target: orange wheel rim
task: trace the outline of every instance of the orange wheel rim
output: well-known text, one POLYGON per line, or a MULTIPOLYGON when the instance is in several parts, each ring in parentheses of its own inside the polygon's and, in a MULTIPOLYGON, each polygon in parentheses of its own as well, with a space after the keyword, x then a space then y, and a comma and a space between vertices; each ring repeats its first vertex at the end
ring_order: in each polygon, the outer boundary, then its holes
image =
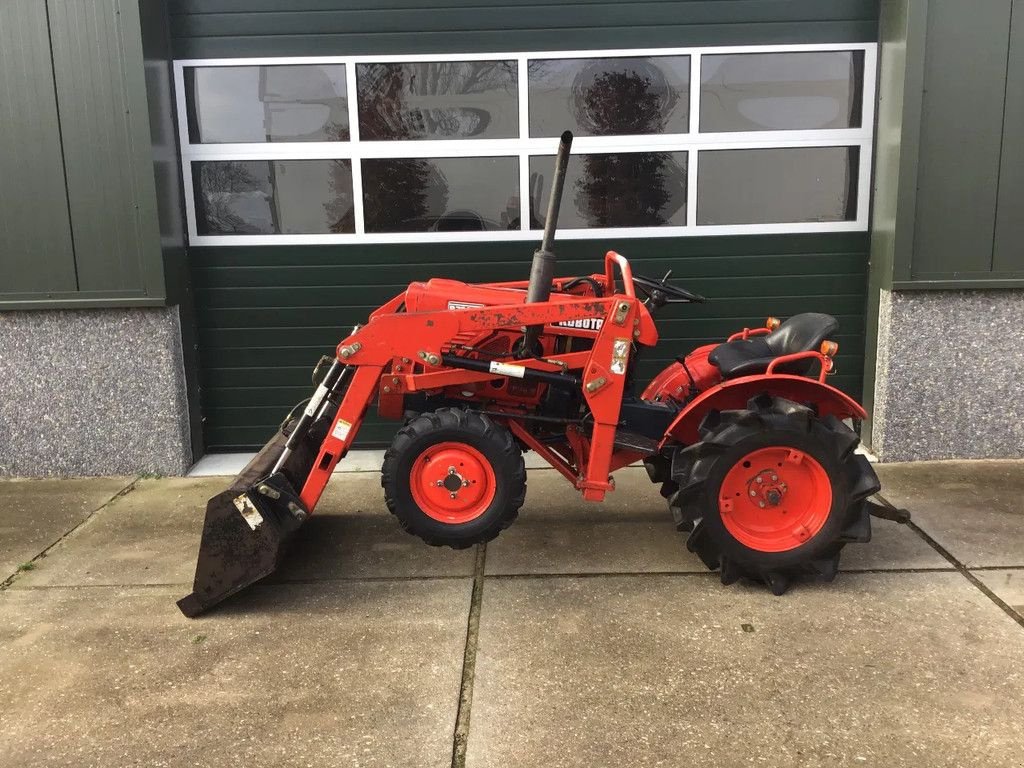
POLYGON ((446 524, 459 524, 471 521, 483 514, 493 501, 496 491, 496 478, 491 464, 479 450, 465 443, 451 441, 436 444, 423 451, 416 459, 410 472, 410 486, 413 499, 419 508, 430 518, 446 524))
POLYGON ((733 537, 748 548, 764 552, 781 552, 793 549, 807 542, 819 532, 829 517, 832 504, 832 485, 827 473, 818 461, 808 454, 788 446, 772 446, 750 452, 732 466, 721 484, 718 501, 722 522, 733 537))

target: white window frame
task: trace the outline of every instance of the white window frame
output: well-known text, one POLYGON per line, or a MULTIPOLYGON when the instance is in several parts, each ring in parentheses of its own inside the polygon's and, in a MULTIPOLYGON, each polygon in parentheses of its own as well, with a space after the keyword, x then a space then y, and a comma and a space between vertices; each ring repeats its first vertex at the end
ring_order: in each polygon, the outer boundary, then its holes
POLYGON ((736 46, 450 54, 202 59, 175 60, 174 69, 189 243, 196 246, 505 241, 539 240, 542 231, 529 228, 529 157, 556 154, 558 138, 529 138, 528 61, 538 59, 690 56, 689 99, 689 134, 575 137, 572 154, 651 151, 687 153, 687 224, 673 226, 558 229, 558 239, 636 238, 864 231, 868 230, 876 91, 877 43, 832 44, 736 46), (860 128, 700 133, 700 64, 703 55, 817 52, 827 51, 864 51, 864 61, 861 124, 860 128), (519 139, 492 139, 359 141, 356 65, 370 63, 482 61, 515 60, 518 64, 519 139), (350 141, 193 144, 189 135, 183 70, 194 67, 293 65, 300 64, 345 64, 350 141), (851 221, 718 225, 697 225, 697 180, 699 151, 715 149, 762 149, 804 147, 859 147, 856 219, 851 221), (280 160, 285 159, 351 159, 355 233, 338 234, 198 235, 191 163, 206 160, 280 160), (429 158, 515 156, 519 158, 520 229, 470 232, 365 233, 360 160, 374 158, 429 158))

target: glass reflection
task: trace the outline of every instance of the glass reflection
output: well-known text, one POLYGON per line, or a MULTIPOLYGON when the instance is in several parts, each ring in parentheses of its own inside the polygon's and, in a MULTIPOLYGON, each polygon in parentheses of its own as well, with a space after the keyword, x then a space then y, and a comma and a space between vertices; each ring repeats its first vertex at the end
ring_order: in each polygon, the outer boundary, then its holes
POLYGON ((859 151, 857 147, 794 148, 702 151, 699 155, 697 224, 705 225, 856 221, 859 151))
POLYGON ((290 65, 188 68, 184 72, 190 140, 195 143, 281 142, 286 141, 345 141, 349 139, 347 93, 345 65, 290 65))
MULTIPOLYGON (((656 153, 639 152, 572 155, 568 164, 564 196, 558 222, 561 228, 632 227, 673 225, 686 226, 687 161, 686 152, 656 153)), ((553 168, 552 157, 532 157, 530 161, 531 183, 531 228, 538 229, 543 227, 553 168)))
POLYGON ((861 123, 864 51, 826 51, 812 52, 704 55, 701 59, 701 102, 700 129, 705 132, 845 128, 859 127, 861 123))
POLYGON ((690 61, 688 56, 662 57, 564 59, 533 60, 528 63, 529 89, 530 135, 536 137, 559 136, 566 128, 581 136, 618 135, 688 132, 689 84, 690 61))
POLYGON ((512 138, 518 136, 517 62, 512 61, 378 63, 357 65, 357 81, 360 139, 365 140, 512 138))
POLYGON ((249 234, 322 234, 354 232, 354 220, 351 165, 349 160, 248 160, 196 162, 192 164, 198 235, 249 234))
POLYGON ((480 158, 378 159, 362 160, 365 232, 477 231, 517 229, 519 224, 518 159, 513 157, 484 157, 480 158))

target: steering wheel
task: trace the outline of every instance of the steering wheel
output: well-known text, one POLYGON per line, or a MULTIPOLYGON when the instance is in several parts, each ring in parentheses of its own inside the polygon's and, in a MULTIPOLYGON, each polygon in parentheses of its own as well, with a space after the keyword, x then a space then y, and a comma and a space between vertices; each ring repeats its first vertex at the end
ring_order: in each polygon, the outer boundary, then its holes
POLYGON ((669 270, 661 280, 654 279, 639 275, 633 275, 633 283, 635 288, 641 292, 652 305, 659 307, 666 304, 685 303, 706 303, 707 299, 705 297, 668 283, 673 270, 669 270))

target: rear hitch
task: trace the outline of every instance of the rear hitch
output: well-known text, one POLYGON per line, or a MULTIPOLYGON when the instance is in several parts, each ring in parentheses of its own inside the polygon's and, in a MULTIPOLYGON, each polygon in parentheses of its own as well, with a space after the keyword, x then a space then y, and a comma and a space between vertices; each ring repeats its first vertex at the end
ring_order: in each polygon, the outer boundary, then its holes
POLYGON ((889 520, 901 524, 909 523, 911 519, 911 513, 907 509, 895 507, 880 496, 875 497, 883 503, 879 504, 869 500, 866 502, 869 514, 877 518, 889 520))

